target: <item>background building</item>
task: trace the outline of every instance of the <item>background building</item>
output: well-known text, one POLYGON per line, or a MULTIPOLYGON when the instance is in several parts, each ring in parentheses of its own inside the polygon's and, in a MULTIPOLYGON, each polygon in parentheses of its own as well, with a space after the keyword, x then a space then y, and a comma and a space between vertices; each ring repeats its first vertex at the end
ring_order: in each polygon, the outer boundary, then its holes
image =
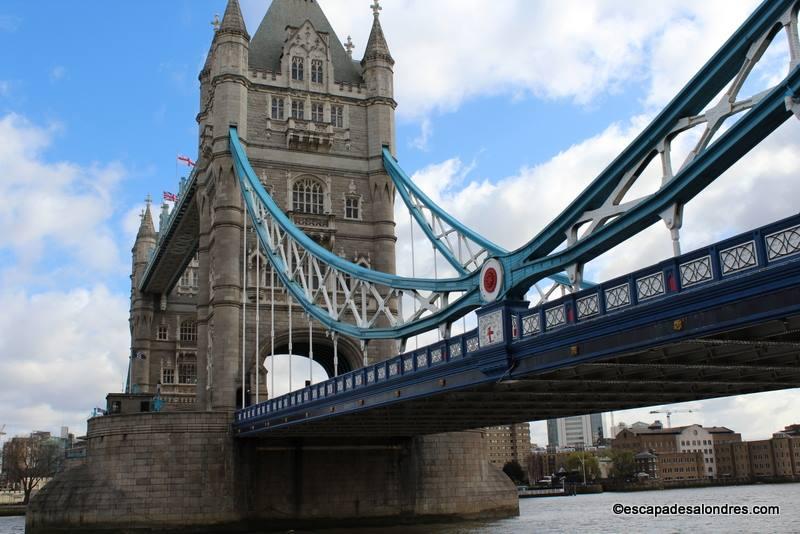
POLYGON ((585 447, 598 445, 601 439, 607 436, 604 422, 603 413, 590 414, 547 420, 548 438, 548 445, 552 447, 585 447))
POLYGON ((521 423, 484 428, 489 460, 492 464, 501 468, 508 462, 516 460, 526 473, 531 448, 530 437, 530 423, 521 423))

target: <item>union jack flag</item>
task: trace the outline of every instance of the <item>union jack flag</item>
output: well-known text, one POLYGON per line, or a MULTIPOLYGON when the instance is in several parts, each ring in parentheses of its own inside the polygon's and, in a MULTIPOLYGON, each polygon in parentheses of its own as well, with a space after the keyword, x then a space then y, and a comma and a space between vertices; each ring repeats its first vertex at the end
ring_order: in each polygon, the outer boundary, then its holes
POLYGON ((177 202, 178 200, 178 196, 169 192, 164 191, 163 193, 163 197, 164 201, 177 202))
POLYGON ((195 166, 195 162, 191 160, 188 156, 182 155, 177 156, 177 160, 184 163, 188 166, 190 167, 194 167, 195 166))

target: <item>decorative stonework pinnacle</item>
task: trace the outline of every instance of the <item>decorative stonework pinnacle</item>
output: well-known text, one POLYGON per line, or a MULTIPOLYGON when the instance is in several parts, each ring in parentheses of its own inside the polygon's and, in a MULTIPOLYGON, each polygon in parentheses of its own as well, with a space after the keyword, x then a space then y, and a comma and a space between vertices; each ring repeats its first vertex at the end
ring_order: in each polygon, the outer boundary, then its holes
POLYGON ((152 203, 152 198, 150 194, 148 193, 145 199, 146 204, 148 209, 152 203))
POLYGON ((345 48, 348 55, 348 57, 352 58, 352 53, 355 46, 353 43, 350 34, 349 36, 348 34, 346 43, 344 44, 344 48, 345 48))
POLYGON ((214 20, 210 23, 214 29, 215 32, 219 30, 221 23, 220 18, 218 13, 217 12, 214 16, 214 20))
POLYGON ((374 0, 374 3, 370 6, 373 11, 374 18, 378 18, 381 10, 382 10, 382 8, 379 3, 379 0, 374 0))

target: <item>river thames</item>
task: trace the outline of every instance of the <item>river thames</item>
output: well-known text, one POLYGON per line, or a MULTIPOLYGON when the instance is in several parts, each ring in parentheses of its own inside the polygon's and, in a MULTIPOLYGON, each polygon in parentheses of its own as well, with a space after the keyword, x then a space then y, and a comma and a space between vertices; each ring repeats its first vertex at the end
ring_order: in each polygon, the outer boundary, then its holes
MULTIPOLYGON (((567 532, 612 533, 626 532, 671 533, 735 532, 740 533, 800 533, 800 484, 775 484, 625 493, 609 493, 568 497, 533 498, 520 500, 520 516, 515 518, 482 522, 352 529, 333 529, 321 531, 327 534, 359 533, 468 534, 556 533, 567 532), (652 515, 627 515, 614 513, 615 505, 634 507, 708 506, 748 507, 749 515, 671 515, 656 517, 652 515), (756 507, 777 507, 779 514, 763 515, 751 515, 756 507)), ((20 534, 24 532, 24 517, 0 517, 0 534, 20 534)), ((312 531, 295 531, 296 534, 312 531)))

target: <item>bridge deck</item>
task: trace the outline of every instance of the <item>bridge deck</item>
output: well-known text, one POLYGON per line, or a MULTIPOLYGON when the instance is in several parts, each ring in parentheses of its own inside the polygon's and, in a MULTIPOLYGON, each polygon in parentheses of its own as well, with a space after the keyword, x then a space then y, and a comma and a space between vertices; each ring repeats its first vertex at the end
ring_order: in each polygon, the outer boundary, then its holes
POLYGON ((530 310, 504 308, 504 322, 517 328, 507 327, 506 342, 484 346, 474 331, 237 412, 234 430, 239 437, 332 435, 401 436, 451 431, 571 415, 790 388, 800 386, 800 216, 795 216, 530 310))

